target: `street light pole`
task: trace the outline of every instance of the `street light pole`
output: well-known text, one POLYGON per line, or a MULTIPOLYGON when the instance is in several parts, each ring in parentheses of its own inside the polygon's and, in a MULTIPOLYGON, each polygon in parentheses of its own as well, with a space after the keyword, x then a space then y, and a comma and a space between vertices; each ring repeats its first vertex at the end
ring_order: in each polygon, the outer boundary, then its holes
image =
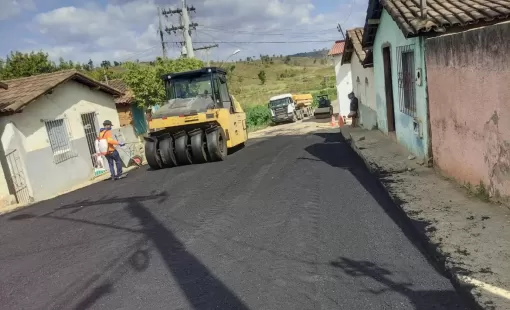
POLYGON ((236 50, 231 54, 223 61, 222 62, 219 67, 220 68, 222 68, 223 64, 231 57, 237 54, 242 50, 238 49, 236 50))

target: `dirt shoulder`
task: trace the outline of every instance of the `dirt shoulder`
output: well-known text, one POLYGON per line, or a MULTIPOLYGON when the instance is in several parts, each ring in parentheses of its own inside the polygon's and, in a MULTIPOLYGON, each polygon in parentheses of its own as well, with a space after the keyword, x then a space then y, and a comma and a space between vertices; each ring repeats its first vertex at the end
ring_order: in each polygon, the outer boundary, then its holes
POLYGON ((457 184, 438 175, 435 171, 412 159, 407 152, 387 136, 378 131, 355 130, 344 127, 343 133, 347 138, 352 137, 351 142, 355 150, 361 155, 373 172, 378 174, 383 184, 414 224, 428 240, 439 261, 443 263, 455 282, 472 295, 475 301, 485 309, 510 309, 510 209, 504 206, 482 202, 457 184))

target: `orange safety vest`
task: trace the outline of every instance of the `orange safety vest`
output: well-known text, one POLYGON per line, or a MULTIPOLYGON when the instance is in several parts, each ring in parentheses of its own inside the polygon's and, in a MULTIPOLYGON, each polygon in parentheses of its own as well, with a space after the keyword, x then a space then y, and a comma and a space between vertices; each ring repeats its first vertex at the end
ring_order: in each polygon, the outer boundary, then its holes
POLYGON ((105 130, 101 132, 100 132, 98 137, 97 139, 99 140, 106 139, 108 143, 108 149, 107 154, 109 154, 115 151, 115 145, 117 145, 120 143, 114 139, 113 139, 111 130, 105 130))

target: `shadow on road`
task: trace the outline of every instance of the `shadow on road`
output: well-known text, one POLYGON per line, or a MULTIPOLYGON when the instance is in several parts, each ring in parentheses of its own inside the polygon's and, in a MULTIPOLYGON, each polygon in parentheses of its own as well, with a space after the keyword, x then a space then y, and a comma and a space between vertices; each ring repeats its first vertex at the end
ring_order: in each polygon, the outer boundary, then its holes
MULTIPOLYGON (((326 163, 333 167, 348 170, 374 199, 376 200, 378 204, 392 220, 397 225, 412 244, 424 255, 439 274, 445 275, 444 267, 438 253, 434 253, 433 256, 426 250, 428 245, 417 233, 414 225, 421 227, 427 224, 408 219, 403 210, 396 205, 400 205, 404 201, 394 201, 386 190, 377 179, 366 167, 364 162, 339 132, 326 132, 322 133, 314 133, 325 140, 321 143, 317 143, 304 148, 307 152, 321 161, 326 163)), ((368 263, 364 265, 360 264, 355 265, 353 261, 344 261, 338 266, 345 266, 349 262, 351 266, 369 272, 368 263)), ((449 292, 436 292, 436 294, 459 294, 454 291, 449 292)), ((430 307, 426 307, 426 303, 422 303, 418 309, 430 309, 430 307)), ((374 275, 374 269, 371 269, 369 274, 374 275)), ((396 290, 401 287, 395 286, 396 290)))
POLYGON ((391 279, 392 272, 371 262, 354 260, 347 258, 341 257, 336 260, 329 263, 331 266, 342 270, 345 275, 355 278, 359 278, 363 277, 372 279, 385 287, 378 290, 366 290, 370 293, 377 295, 384 294, 388 292, 395 292, 407 298, 413 305, 413 309, 418 310, 443 309, 445 310, 456 309, 467 309, 459 299, 458 294, 453 290, 446 291, 422 290, 416 290, 412 288, 412 284, 408 283, 398 282, 391 279))
POLYGON ((423 245, 420 239, 416 234, 414 229, 384 188, 380 184, 377 179, 366 167, 363 161, 355 151, 351 148, 349 144, 339 132, 331 132, 327 133, 314 133, 325 140, 321 143, 317 143, 304 148, 307 152, 319 160, 328 164, 333 167, 348 170, 374 199, 376 200, 378 204, 392 220, 396 223, 406 236, 424 255, 428 256, 428 253, 423 249, 423 245))
POLYGON ((163 259, 168 270, 173 276, 193 309, 201 310, 210 309, 238 309, 243 310, 248 308, 241 300, 198 259, 191 253, 187 251, 186 246, 145 207, 142 202, 149 200, 156 200, 161 203, 168 194, 164 192, 144 197, 109 198, 97 201, 85 200, 57 208, 52 212, 37 216, 27 213, 14 216, 9 219, 19 221, 28 219, 41 218, 75 222, 114 229, 132 233, 140 234, 141 238, 131 247, 87 280, 80 279, 71 284, 66 292, 61 293, 51 305, 47 305, 43 308, 69 308, 70 304, 74 304, 74 310, 88 309, 100 299, 115 292, 115 284, 131 269, 137 272, 143 272, 150 266, 149 248, 155 248, 163 259), (142 228, 136 229, 91 221, 53 215, 57 211, 86 208, 95 205, 107 205, 116 203, 125 203, 125 209, 132 217, 137 219, 142 228), (76 304, 76 291, 84 294, 76 304))

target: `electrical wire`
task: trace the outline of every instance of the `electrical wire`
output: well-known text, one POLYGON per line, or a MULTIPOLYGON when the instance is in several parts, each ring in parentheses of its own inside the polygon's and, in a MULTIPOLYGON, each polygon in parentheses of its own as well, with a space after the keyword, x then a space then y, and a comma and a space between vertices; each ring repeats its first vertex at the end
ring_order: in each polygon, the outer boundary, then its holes
POLYGON ((146 53, 152 50, 158 46, 159 45, 153 45, 152 47, 148 48, 148 49, 133 53, 130 55, 126 57, 121 60, 120 61, 120 62, 124 62, 135 57, 137 57, 146 53))
MULTIPOLYGON (((218 42, 210 41, 193 41, 193 43, 206 44, 221 44, 219 43, 226 44, 281 44, 314 43, 324 43, 333 42, 337 39, 330 39, 328 40, 307 40, 285 41, 216 41, 218 42)), ((169 43, 179 43, 177 42, 166 42, 169 43)))
POLYGON ((296 30, 289 32, 281 32, 277 33, 266 31, 262 32, 243 30, 235 30, 227 29, 212 27, 203 26, 201 27, 215 32, 232 33, 244 34, 257 35, 277 36, 288 35, 307 35, 317 34, 326 31, 337 30, 336 28, 332 28, 316 30, 312 31, 296 31, 296 30))
MULTIPOLYGON (((261 53, 257 50, 251 47, 249 47, 245 48, 235 44, 229 43, 223 43, 239 49, 248 49, 255 52, 256 53, 260 54, 261 53)), ((219 44, 219 39, 216 37, 208 33, 203 31, 199 31, 197 30, 198 33, 204 34, 210 37, 214 40, 215 40, 215 44, 219 44)))

